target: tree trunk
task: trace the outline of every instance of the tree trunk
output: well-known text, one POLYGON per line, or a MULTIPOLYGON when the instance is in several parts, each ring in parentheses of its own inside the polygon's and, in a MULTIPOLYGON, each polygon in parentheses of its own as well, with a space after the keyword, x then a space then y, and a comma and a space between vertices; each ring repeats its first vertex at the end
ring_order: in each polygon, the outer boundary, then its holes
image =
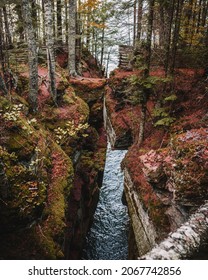
POLYGON ((68 49, 69 53, 68 60, 68 64, 69 74, 73 76, 75 76, 77 75, 76 70, 76 10, 77 12, 76 5, 76 0, 69 0, 69 32, 68 37, 69 35, 68 42, 68 49))
POLYGON ((22 42, 24 41, 24 28, 23 23, 24 21, 22 13, 22 8, 20 4, 18 4, 15 6, 15 10, 17 14, 18 18, 18 23, 16 29, 19 35, 19 41, 22 42))
POLYGON ((165 52, 165 59, 164 63, 165 75, 167 77, 169 71, 170 57, 170 53, 171 37, 171 33, 173 20, 175 4, 175 0, 172 0, 172 2, 170 7, 171 8, 166 11, 168 15, 168 24, 166 37, 164 42, 165 52))
POLYGON ((141 39, 142 23, 142 19, 143 7, 143 0, 138 0, 138 9, 137 24, 137 35, 136 37, 137 41, 140 41, 141 39))
POLYGON ((167 238, 145 255, 139 258, 143 260, 170 260, 187 259, 193 256, 198 250, 203 241, 207 240, 208 232, 208 204, 207 202, 197 210, 195 214, 191 215, 188 221, 178 228, 176 232, 170 234, 167 238))
POLYGON ((105 76, 107 79, 108 75, 108 72, 110 59, 110 55, 111 53, 112 47, 108 50, 106 62, 105 76))
MULTIPOLYGON (((141 106, 141 114, 139 128, 139 133, 137 143, 137 144, 140 148, 141 143, 142 144, 144 137, 144 133, 146 118, 146 104, 142 103, 141 106)), ((145 92, 144 93, 145 95, 145 92)))
POLYGON ((31 14, 32 14, 32 18, 33 26, 35 34, 35 38, 37 39, 37 29, 38 25, 37 18, 37 11, 36 0, 31 0, 32 9, 31 14))
POLYGON ((0 55, 1 69, 4 76, 5 72, 5 60, 3 51, 4 47, 4 40, 3 33, 4 35, 3 28, 3 22, 2 15, 2 11, 0 8, 0 55))
POLYGON ((57 40, 58 44, 62 45, 63 40, 62 35, 63 37, 62 30, 62 2, 61 0, 57 0, 57 40))
POLYGON ((42 25, 43 38, 42 42, 45 47, 46 41, 45 26, 45 16, 43 15, 45 15, 44 0, 41 0, 42 14, 42 19, 43 27, 42 25))
POLYGON ((162 4, 163 3, 159 3, 159 45, 160 47, 164 47, 165 41, 165 23, 164 12, 164 8, 162 4))
POLYGON ((206 23, 207 16, 208 10, 208 4, 207 0, 203 0, 203 4, 202 15, 202 26, 205 27, 206 23))
POLYGON ((78 3, 77 13, 76 20, 76 34, 77 34, 75 43, 76 47, 77 66, 78 73, 81 74, 82 70, 81 63, 82 47, 81 32, 81 15, 80 11, 81 1, 79 0, 78 3))
POLYGON ((47 59, 48 69, 50 84, 50 92, 52 96, 54 102, 56 103, 57 94, 56 87, 55 61, 54 42, 53 22, 53 20, 51 0, 44 0, 45 14, 45 19, 46 35, 46 39, 47 59))
POLYGON ((3 6, 4 23, 5 27, 6 37, 7 42, 7 46, 10 48, 12 45, 12 39, 9 27, 9 25, 7 11, 6 6, 3 6))
POLYGON ((90 22, 91 16, 90 18, 91 14, 91 8, 88 4, 87 11, 87 16, 86 31, 86 47, 89 51, 90 49, 90 36, 91 38, 90 33, 90 22))
POLYGON ((35 35, 32 22, 31 8, 30 1, 26 0, 22 0, 22 6, 24 15, 25 23, 25 27, 27 35, 28 47, 29 68, 29 100, 31 111, 35 112, 37 111, 37 107, 38 81, 38 68, 37 49, 36 44, 35 35))
POLYGON ((203 42, 205 45, 206 47, 208 43, 208 41, 207 43, 208 37, 208 28, 204 28, 206 27, 206 23, 208 11, 208 2, 205 0, 203 2, 202 15, 201 24, 204 29, 203 34, 203 42))
POLYGON ((64 4, 65 14, 65 41, 67 45, 68 43, 68 32, 69 34, 68 27, 68 0, 65 0, 64 4))
POLYGON ((149 0, 149 5, 148 22, 147 35, 145 55, 145 60, 146 68, 144 72, 144 76, 146 79, 149 75, 150 67, 151 51, 152 35, 153 25, 154 7, 155 0, 149 0))
POLYGON ((194 43, 195 44, 194 40, 196 29, 196 19, 197 15, 196 11, 197 5, 197 1, 195 0, 193 4, 192 14, 192 18, 191 31, 189 37, 190 35, 190 45, 191 47, 194 43))
POLYGON ((0 91, 3 92, 4 95, 8 95, 8 91, 6 87, 4 79, 5 71, 5 63, 3 50, 4 46, 3 37, 3 25, 2 14, 2 10, 0 10, 0 57, 1 69, 2 75, 0 75, 0 91))
POLYGON ((199 0, 198 8, 199 6, 198 10, 199 9, 198 13, 197 22, 197 28, 196 32, 197 34, 200 33, 199 29, 201 25, 201 21, 202 11, 202 0, 199 0))
POLYGON ((172 43, 172 53, 170 69, 170 74, 173 75, 174 73, 176 57, 177 50, 179 37, 180 28, 181 18, 181 14, 184 0, 177 0, 176 5, 175 23, 173 38, 172 43))
MULTIPOLYGON (((154 6, 155 0, 149 0, 148 3, 149 3, 148 22, 147 38, 145 48, 145 68, 143 76, 144 79, 148 79, 150 70, 151 50, 152 36, 153 24, 154 10, 154 6)), ((146 108, 147 98, 149 93, 147 88, 144 87, 142 93, 143 95, 141 103, 141 114, 139 131, 138 142, 137 141, 138 146, 140 146, 144 138, 144 133, 146 117, 146 108)))
POLYGON ((192 12, 193 0, 189 0, 188 7, 186 8, 185 19, 185 31, 184 38, 185 42, 189 41, 190 31, 191 33, 191 28, 190 24, 192 16, 193 10, 192 12))
POLYGON ((136 42, 136 34, 137 20, 136 12, 137 8, 136 10, 137 6, 137 0, 134 0, 134 17, 133 32, 133 46, 135 46, 136 42))
POLYGON ((51 7, 52 19, 53 33, 54 39, 55 41, 55 37, 57 33, 56 32, 57 23, 56 22, 55 9, 55 5, 54 1, 56 0, 51 0, 51 7))
MULTIPOLYGON (((101 69, 102 71, 103 64, 104 52, 105 46, 104 48, 105 33, 105 27, 102 28, 101 43, 101 58, 100 59, 101 69)), ((104 26, 104 21, 103 24, 104 26)))

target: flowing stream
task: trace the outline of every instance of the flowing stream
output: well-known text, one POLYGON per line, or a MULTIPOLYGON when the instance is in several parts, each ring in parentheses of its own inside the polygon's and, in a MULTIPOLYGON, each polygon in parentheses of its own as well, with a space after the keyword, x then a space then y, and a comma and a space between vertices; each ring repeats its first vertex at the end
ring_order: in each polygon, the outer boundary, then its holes
POLYGON ((124 150, 112 150, 109 143, 108 145, 103 183, 100 193, 99 201, 95 212, 92 226, 86 238, 86 245, 83 254, 83 259, 94 260, 120 260, 128 258, 128 210, 126 206, 122 204, 123 184, 123 174, 120 167, 120 164, 125 155, 126 151, 124 150))

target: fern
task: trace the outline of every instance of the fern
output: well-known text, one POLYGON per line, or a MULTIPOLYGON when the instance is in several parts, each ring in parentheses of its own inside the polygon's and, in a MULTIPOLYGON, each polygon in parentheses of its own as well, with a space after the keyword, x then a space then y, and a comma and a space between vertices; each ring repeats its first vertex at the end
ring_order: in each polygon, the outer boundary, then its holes
POLYGON ((178 97, 174 94, 170 94, 172 95, 166 97, 166 98, 163 99, 166 101, 175 101, 177 98, 178 97))
POLYGON ((153 117, 167 117, 168 115, 168 113, 167 113, 165 108, 158 108, 154 109, 153 115, 155 116, 153 117))
POLYGON ((157 121, 154 125, 155 127, 158 126, 167 126, 167 127, 171 125, 175 120, 175 118, 170 117, 167 117, 163 118, 157 121))

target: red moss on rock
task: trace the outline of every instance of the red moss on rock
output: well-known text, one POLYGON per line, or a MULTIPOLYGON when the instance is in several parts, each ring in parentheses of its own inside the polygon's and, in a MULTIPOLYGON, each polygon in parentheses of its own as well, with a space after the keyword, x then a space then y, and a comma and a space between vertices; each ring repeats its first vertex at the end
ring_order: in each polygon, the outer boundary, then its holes
POLYGON ((92 90, 99 89, 104 87, 106 83, 106 79, 90 78, 80 77, 76 77, 74 78, 70 78, 69 82, 74 86, 76 86, 77 89, 85 91, 83 92, 85 93, 92 90))
MULTIPOLYGON (((128 170, 143 205, 159 233, 160 237, 168 233, 169 230, 175 229, 175 221, 183 221, 184 215, 175 216, 177 207, 190 206, 199 206, 207 196, 207 185, 208 181, 207 168, 207 114, 208 96, 206 93, 206 82, 203 76, 203 70, 183 69, 176 70, 173 86, 177 99, 167 104, 170 116, 177 119, 170 127, 159 127, 154 125, 155 119, 153 112, 156 102, 155 97, 150 98, 147 104, 148 111, 145 127, 145 135, 143 143, 140 147, 134 144, 130 147, 122 165, 128 170)), ((108 113, 115 131, 119 136, 120 131, 126 131, 130 128, 135 141, 138 135, 139 129, 140 107, 135 106, 130 107, 128 103, 124 103, 119 110, 114 110, 122 100, 122 97, 115 97, 112 88, 107 88, 106 99, 108 113), (133 116, 133 120, 129 118, 129 108, 131 108, 130 112, 133 116)), ((116 69, 113 73, 110 79, 110 86, 120 87, 121 83, 125 82, 132 74, 141 75, 140 71, 127 72, 116 69)), ((151 76, 164 77, 164 71, 156 68, 151 70, 151 76)), ((160 99, 163 88, 162 85, 155 88, 155 96, 160 99)), ((173 93, 167 91, 166 96, 173 93)), ((168 85, 165 90, 170 90, 168 85)), ((185 207, 183 210, 186 213, 185 207)))

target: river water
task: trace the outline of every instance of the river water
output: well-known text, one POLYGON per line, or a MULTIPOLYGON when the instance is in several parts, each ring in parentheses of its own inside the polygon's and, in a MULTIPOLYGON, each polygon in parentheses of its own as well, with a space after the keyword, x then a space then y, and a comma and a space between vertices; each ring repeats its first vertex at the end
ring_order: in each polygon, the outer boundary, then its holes
POLYGON ((124 178, 120 166, 120 164, 125 155, 126 151, 124 150, 112 150, 109 143, 108 145, 103 183, 100 193, 99 201, 95 212, 92 226, 86 238, 86 245, 83 252, 83 259, 90 260, 123 260, 128 258, 128 224, 129 220, 128 215, 128 210, 126 206, 122 204, 123 184, 124 178))

